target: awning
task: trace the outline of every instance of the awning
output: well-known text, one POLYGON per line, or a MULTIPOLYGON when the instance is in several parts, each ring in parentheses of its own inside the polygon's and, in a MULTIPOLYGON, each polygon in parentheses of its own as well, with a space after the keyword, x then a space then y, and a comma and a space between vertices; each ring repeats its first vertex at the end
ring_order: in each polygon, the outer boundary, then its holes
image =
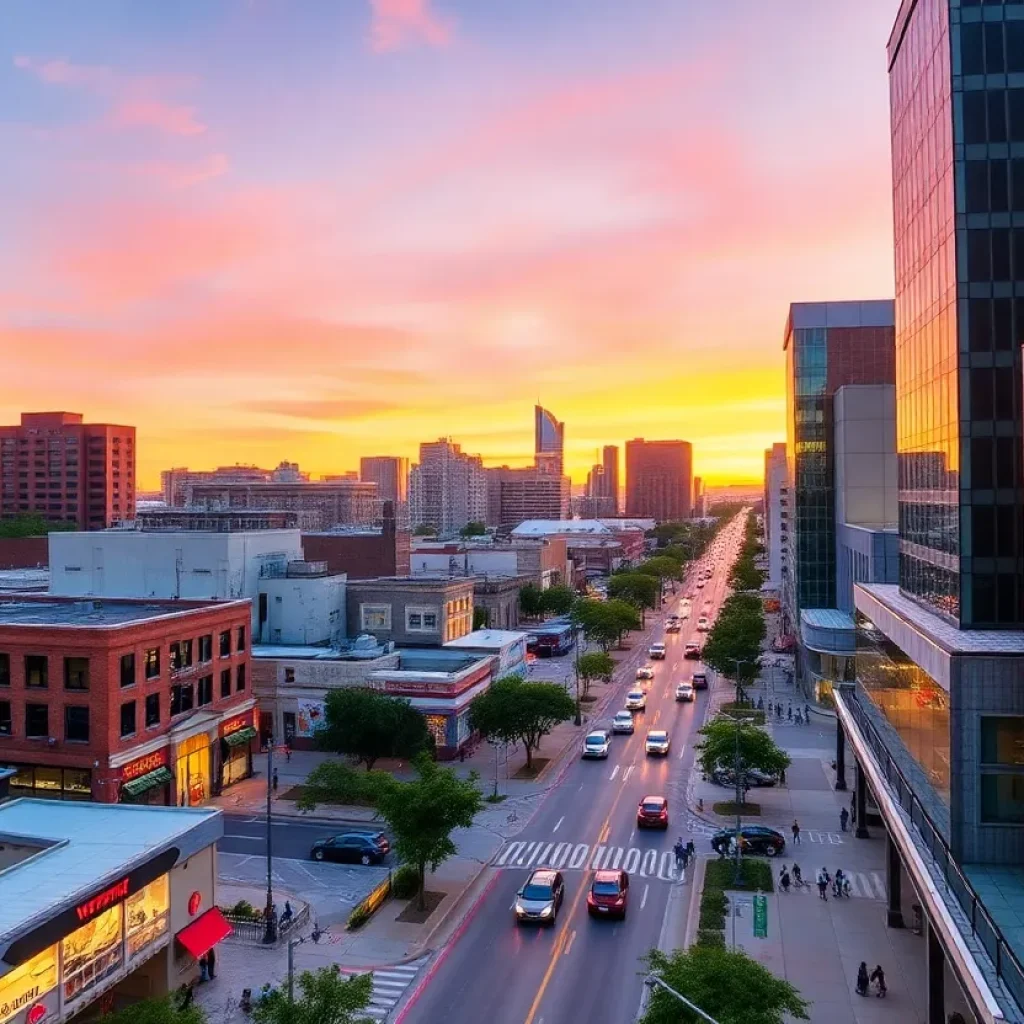
POLYGON ((122 785, 122 790, 132 796, 137 796, 153 788, 173 781, 173 775, 167 767, 162 766, 122 785))
POLYGON ((213 907, 176 934, 176 940, 193 956, 198 959, 206 954, 218 943, 231 934, 232 928, 219 908, 213 907))
POLYGON ((248 726, 226 735, 223 738, 228 745, 232 747, 238 746, 249 742, 257 736, 257 732, 255 728, 248 726))

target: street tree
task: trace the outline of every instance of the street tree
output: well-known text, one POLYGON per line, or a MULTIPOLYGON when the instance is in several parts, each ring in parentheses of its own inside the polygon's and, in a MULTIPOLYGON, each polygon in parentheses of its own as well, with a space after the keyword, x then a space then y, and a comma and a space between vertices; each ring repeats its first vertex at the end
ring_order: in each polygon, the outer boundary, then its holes
POLYGON ((697 759, 704 774, 709 775, 720 766, 729 766, 739 773, 752 769, 777 776, 791 764, 789 754, 777 746, 765 730, 752 724, 720 715, 704 725, 699 731, 702 739, 697 746, 697 759))
POLYGON ((676 559, 664 553, 646 560, 637 567, 637 572, 654 577, 662 581, 667 580, 679 580, 682 576, 682 570, 681 563, 676 559))
MULTIPOLYGON (((676 950, 669 955, 654 949, 645 958, 648 969, 720 1024, 780 1024, 789 1019, 809 1020, 807 1003, 796 988, 741 951, 733 951, 717 946, 694 945, 685 950, 676 950)), ((697 1024, 699 1017, 667 991, 655 986, 640 1024, 697 1024)))
POLYGON ((425 907, 425 875, 428 867, 432 871, 458 851, 451 835, 455 828, 469 828, 482 805, 482 795, 477 785, 479 777, 475 771, 465 778, 460 778, 451 770, 438 765, 426 754, 420 754, 412 762, 418 776, 414 781, 403 782, 388 776, 379 786, 376 805, 379 814, 388 823, 399 861, 416 867, 419 882, 418 905, 421 910, 425 907))
POLYGON ((384 757, 413 758, 418 752, 432 748, 432 739, 423 716, 404 699, 388 695, 372 689, 358 687, 330 690, 325 701, 324 726, 316 731, 319 749, 347 755, 370 770, 378 759, 384 757))
POLYGON ((460 534, 463 538, 477 537, 486 535, 486 527, 483 522, 475 521, 471 521, 461 529, 460 534))
POLYGON ((544 614, 559 615, 568 614, 572 609, 576 599, 574 591, 569 587, 562 585, 554 585, 541 592, 541 609, 544 614))
POLYGON ((186 1007, 182 1007, 183 1000, 176 993, 167 996, 142 1000, 115 1012, 106 1014, 102 1018, 105 1024, 207 1024, 207 1016, 201 1007, 193 1003, 186 1007))
POLYGON ((583 690, 583 696, 588 696, 592 680, 599 679, 606 682, 611 680, 615 667, 615 663, 609 654, 599 651, 593 651, 582 655, 578 658, 577 667, 583 690))
POLYGON ((348 764, 326 759, 314 767, 303 784, 298 804, 300 811, 313 811, 319 804, 348 805, 373 805, 379 780, 388 773, 379 771, 358 771, 348 764))
POLYGON ((639 629, 641 625, 640 615, 634 606, 620 599, 601 601, 580 598, 574 605, 572 614, 574 622, 582 629, 587 640, 598 645, 606 652, 613 646, 621 642, 622 636, 629 631, 639 629))
POLYGON ((526 754, 528 770, 533 768, 533 754, 543 737, 556 725, 575 716, 575 702, 562 685, 545 682, 528 682, 518 675, 510 675, 494 683, 488 690, 473 701, 470 711, 472 725, 484 738, 507 742, 522 742, 526 754))
POLYGON ((296 980, 298 990, 293 1001, 289 1000, 286 985, 272 989, 262 998, 254 1003, 251 1016, 255 1024, 365 1024, 369 1019, 361 1012, 369 1005, 372 994, 372 975, 368 973, 357 975, 343 975, 330 965, 314 971, 303 971, 296 980))
POLYGON ((527 583, 519 590, 519 599, 520 609, 524 617, 532 619, 541 617, 544 611, 543 598, 543 593, 539 587, 532 583, 527 583))
POLYGON ((634 571, 629 571, 610 575, 608 582, 608 594, 610 598, 624 600, 639 610, 641 614, 641 626, 644 621, 644 610, 657 607, 660 593, 660 583, 655 577, 634 571))

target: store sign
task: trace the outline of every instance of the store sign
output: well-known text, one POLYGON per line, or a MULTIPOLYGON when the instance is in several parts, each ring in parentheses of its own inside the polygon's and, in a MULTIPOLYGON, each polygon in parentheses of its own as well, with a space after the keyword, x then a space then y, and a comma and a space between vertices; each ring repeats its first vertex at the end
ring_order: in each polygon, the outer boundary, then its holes
POLYGON ((28 1015, 29 1020, 37 1006, 41 1007, 42 1015, 36 1019, 42 1020, 47 1012, 47 1007, 39 1002, 46 994, 57 987, 57 946, 50 946, 0 979, 0 1024, 9 1021, 27 1007, 32 1007, 28 1015))
POLYGON ((168 763, 168 748, 163 748, 127 764, 122 767, 121 772, 122 782, 128 782, 138 778, 162 767, 166 767, 168 763))
POLYGON ((85 923, 112 905, 126 898, 129 892, 129 879, 127 876, 94 897, 76 907, 76 912, 80 922, 85 923))
POLYGON ((194 917, 198 912, 202 905, 202 894, 198 891, 194 891, 190 896, 188 902, 188 912, 190 916, 194 917))
POLYGON ((220 724, 220 736, 223 737, 250 726, 252 722, 252 712, 247 712, 244 714, 236 716, 220 724))

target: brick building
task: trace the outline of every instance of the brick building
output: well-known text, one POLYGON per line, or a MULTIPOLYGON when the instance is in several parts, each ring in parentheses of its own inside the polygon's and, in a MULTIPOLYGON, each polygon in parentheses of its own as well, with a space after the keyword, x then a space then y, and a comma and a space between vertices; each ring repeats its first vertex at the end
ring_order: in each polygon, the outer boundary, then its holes
POLYGON ((251 772, 251 743, 255 705, 249 684, 249 601, 201 602, 142 600, 87 601, 47 596, 0 599, 0 762, 19 769, 12 783, 12 795, 119 802, 196 805, 251 772))
POLYGON ((383 521, 379 528, 366 528, 357 530, 302 533, 302 544, 304 555, 310 561, 324 561, 331 573, 346 573, 349 579, 366 579, 387 576, 406 576, 410 574, 410 557, 411 537, 408 531, 397 527, 393 504, 385 502, 383 508, 383 521))
POLYGON ((84 423, 82 414, 65 412, 22 413, 19 426, 0 426, 0 518, 34 513, 49 521, 75 523, 82 530, 98 530, 135 516, 135 427, 84 423))
POLYGON ((48 536, 30 536, 21 537, 0 538, 0 569, 29 568, 44 567, 49 564, 48 536))
POLYGON ((659 522, 679 521, 690 518, 692 506, 692 447, 689 442, 679 440, 649 441, 639 438, 626 442, 626 515, 652 517, 659 522))

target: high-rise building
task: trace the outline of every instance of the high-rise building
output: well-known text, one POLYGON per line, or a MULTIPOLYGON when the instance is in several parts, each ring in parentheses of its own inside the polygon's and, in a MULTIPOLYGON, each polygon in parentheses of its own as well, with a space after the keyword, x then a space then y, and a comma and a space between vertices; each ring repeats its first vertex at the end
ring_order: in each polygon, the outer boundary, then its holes
POLYGON ((781 441, 765 451, 764 518, 765 545, 768 556, 768 569, 767 582, 772 588, 781 589, 786 571, 786 555, 788 547, 788 497, 786 444, 781 441))
POLYGON ((471 522, 485 523, 488 518, 488 497, 487 476, 480 457, 463 453, 460 445, 444 437, 435 442, 421 443, 419 461, 410 471, 410 498, 411 518, 414 528, 424 526, 436 531, 441 537, 456 533, 471 522))
POLYGON ((619 493, 619 447, 614 445, 605 445, 602 454, 603 478, 603 495, 611 500, 611 507, 608 514, 613 517, 618 514, 620 498, 619 493))
POLYGON ((513 528, 525 521, 533 519, 557 520, 569 518, 571 482, 567 476, 546 472, 534 467, 517 469, 506 467, 486 468, 488 492, 488 525, 504 528, 513 528))
POLYGON ((692 505, 692 447, 689 442, 679 440, 649 441, 639 438, 626 442, 626 516, 649 517, 661 522, 678 521, 690 518, 692 505))
POLYGON ((708 506, 707 495, 702 477, 693 477, 693 492, 691 514, 693 518, 705 518, 708 514, 708 506))
POLYGON ((408 498, 409 458, 392 456, 361 457, 359 477, 362 481, 377 483, 378 497, 382 502, 390 501, 394 510, 396 523, 398 529, 406 529, 409 524, 409 505, 408 498))
POLYGON ((308 481, 311 474, 300 470, 298 463, 282 461, 273 471, 252 465, 236 465, 219 467, 213 470, 201 471, 190 470, 186 467, 177 467, 161 472, 161 491, 164 502, 170 507, 185 508, 192 504, 192 489, 194 485, 213 483, 291 483, 308 481))
POLYGON ((0 426, 0 518, 34 513, 49 521, 75 523, 82 530, 97 530, 134 517, 136 504, 136 474, 135 427, 84 423, 82 414, 65 412, 22 413, 19 426, 0 426))
POLYGON ((561 476, 564 470, 564 423, 557 420, 552 413, 537 404, 535 408, 535 466, 539 471, 561 476))

